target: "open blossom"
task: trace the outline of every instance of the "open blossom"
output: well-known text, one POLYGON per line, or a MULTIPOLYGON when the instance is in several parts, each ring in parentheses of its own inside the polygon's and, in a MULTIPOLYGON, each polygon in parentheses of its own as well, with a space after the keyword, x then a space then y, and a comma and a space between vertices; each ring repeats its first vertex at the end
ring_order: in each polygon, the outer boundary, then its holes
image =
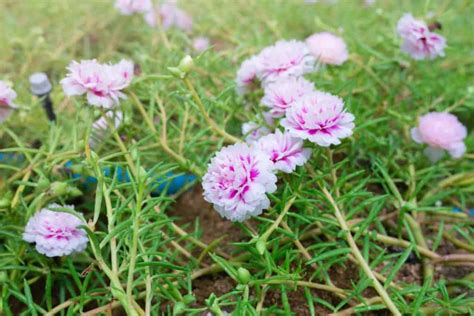
POLYGON ((301 77, 288 77, 266 85, 264 89, 264 95, 261 101, 263 105, 270 108, 270 112, 273 117, 279 117, 283 116, 288 108, 299 98, 314 91, 314 85, 310 82, 301 77))
POLYGON ((347 47, 345 41, 341 38, 328 32, 322 32, 320 33, 316 33, 312 35, 306 39, 306 43, 308 46, 310 51, 317 60, 319 62, 323 64, 342 65, 348 58, 348 52, 347 47))
POLYGON ((43 209, 30 218, 25 228, 23 239, 28 242, 36 244, 36 250, 40 253, 50 257, 69 255, 76 252, 80 252, 86 249, 88 241, 87 235, 84 229, 77 227, 86 224, 77 217, 69 213, 58 210, 64 208, 74 210, 74 206, 61 206, 56 204, 52 204, 43 209))
POLYGON ((434 162, 440 159, 444 154, 445 149, 453 158, 459 158, 465 153, 466 149, 464 141, 467 135, 467 129, 454 115, 446 112, 431 112, 420 117, 419 121, 419 125, 411 130, 411 135, 413 140, 418 143, 423 143, 428 145, 428 148, 425 150, 425 154, 434 162))
POLYGON ((258 56, 252 56, 244 61, 237 72, 236 80, 237 92, 240 96, 246 93, 254 87, 256 83, 257 79, 257 72, 258 56))
POLYGON ((129 85, 133 78, 133 63, 127 60, 123 60, 116 64, 101 64, 94 60, 86 60, 79 62, 73 61, 68 67, 69 72, 66 78, 60 81, 66 95, 70 96, 86 94, 89 104, 106 108, 110 108, 117 104, 120 98, 125 98, 125 96, 121 91, 129 85))
POLYGON ((202 52, 208 49, 210 45, 210 41, 209 38, 201 36, 194 38, 193 41, 192 45, 194 50, 197 52, 202 52))
POLYGON ((282 133, 278 128, 274 133, 261 137, 256 144, 256 147, 266 153, 274 164, 275 169, 286 173, 290 173, 294 171, 297 166, 301 166, 305 164, 311 155, 311 150, 307 148, 303 148, 303 139, 292 137, 288 132, 282 133))
POLYGON ((310 140, 320 146, 327 147, 332 144, 336 145, 340 144, 340 139, 348 137, 352 134, 354 126, 354 116, 344 110, 344 105, 343 100, 336 96, 320 91, 316 91, 299 99, 293 104, 291 108, 287 109, 285 118, 280 122, 284 126, 292 136, 310 140))
POLYGON ((159 7, 149 10, 145 15, 145 21, 152 27, 156 27, 158 22, 157 15, 159 15, 160 20, 163 27, 166 30, 172 27, 175 27, 182 30, 187 32, 191 31, 193 24, 192 18, 186 12, 182 10, 177 6, 176 1, 168 1, 164 3, 159 7))
POLYGON ((115 7, 119 10, 121 14, 126 15, 131 15, 135 13, 145 13, 151 10, 152 8, 152 4, 151 0, 116 0, 115 5, 115 7))
POLYGON ((412 58, 416 60, 429 59, 433 59, 439 56, 444 56, 444 49, 446 45, 446 41, 444 37, 438 34, 431 32, 426 24, 422 21, 414 19, 411 14, 407 13, 398 21, 397 30, 403 41, 401 48, 402 51, 410 54, 412 58))
POLYGON ((253 143, 258 140, 263 136, 267 135, 271 132, 266 126, 262 126, 255 122, 251 121, 248 122, 244 123, 243 123, 241 128, 242 132, 242 133, 245 137, 245 141, 250 144, 253 143))
POLYGON ((315 71, 315 58, 311 54, 307 46, 304 42, 293 40, 288 41, 279 41, 273 45, 262 50, 258 56, 257 71, 257 76, 262 82, 266 83, 274 81, 281 78, 293 76, 297 77, 315 71))
POLYGON ((14 100, 17 96, 16 92, 4 81, 0 80, 0 123, 1 123, 6 120, 16 106, 13 102, 14 100))
POLYGON ((215 209, 224 217, 233 221, 243 221, 253 216, 257 216, 271 205, 266 193, 273 193, 276 189, 277 178, 273 172, 273 163, 266 154, 256 148, 247 146, 249 145, 240 143, 223 148, 211 161, 206 174, 203 179, 204 196, 205 200, 213 204, 215 209))

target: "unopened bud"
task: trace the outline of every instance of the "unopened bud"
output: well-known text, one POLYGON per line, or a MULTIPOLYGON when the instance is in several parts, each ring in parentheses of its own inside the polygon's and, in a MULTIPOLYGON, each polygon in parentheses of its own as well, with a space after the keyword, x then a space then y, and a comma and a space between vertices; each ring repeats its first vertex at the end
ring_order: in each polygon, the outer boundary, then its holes
POLYGON ((265 253, 266 247, 266 241, 262 239, 258 239, 257 243, 256 241, 256 246, 257 250, 260 255, 263 255, 264 251, 265 253))
POLYGON ((248 284, 248 283, 250 280, 250 272, 246 269, 242 267, 239 267, 237 273, 238 271, 238 279, 241 284, 248 284))
POLYGON ((187 55, 181 60, 178 67, 180 71, 181 71, 186 74, 193 68, 194 64, 194 62, 191 56, 187 55))
POLYGON ((50 186, 50 192, 55 196, 61 196, 67 194, 68 188, 68 187, 67 183, 61 182, 55 181, 57 182, 53 182, 50 186))

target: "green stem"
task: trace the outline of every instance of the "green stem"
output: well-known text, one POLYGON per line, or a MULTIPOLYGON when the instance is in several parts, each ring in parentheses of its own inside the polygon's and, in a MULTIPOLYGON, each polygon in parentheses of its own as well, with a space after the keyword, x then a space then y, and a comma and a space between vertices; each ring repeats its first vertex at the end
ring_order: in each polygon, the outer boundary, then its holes
POLYGON ((132 234, 132 245, 130 251, 130 258, 128 275, 127 284, 127 295, 129 303, 132 304, 134 303, 133 294, 133 285, 135 268, 137 256, 138 243, 139 231, 139 216, 142 208, 144 188, 144 183, 140 181, 139 187, 136 205, 136 209, 134 213, 132 234))
MULTIPOLYGON (((168 155, 174 159, 185 169, 190 171, 194 174, 202 177, 203 173, 198 167, 191 163, 182 156, 177 153, 169 147, 167 140, 162 134, 161 138, 153 122, 147 113, 142 103, 134 93, 130 93, 130 97, 131 96, 137 108, 148 126, 152 131, 156 137, 159 144, 162 148, 168 155)), ((161 108, 160 100, 158 100, 158 104, 161 108)), ((162 124, 166 124, 163 121, 162 124)))
MULTIPOLYGON (((421 246, 422 248, 429 249, 424 237, 420 226, 416 220, 409 214, 405 214, 405 218, 408 224, 413 232, 415 240, 418 246, 421 246)), ((429 282, 430 287, 434 277, 434 268, 432 264, 426 259, 422 258, 423 274, 425 282, 429 282)))
POLYGON ((262 283, 262 284, 273 285, 294 285, 302 287, 306 287, 316 289, 342 294, 346 294, 346 290, 333 286, 324 285, 324 284, 317 283, 306 281, 283 280, 267 280, 263 282, 262 283))
POLYGON ((268 239, 273 232, 280 224, 284 217, 287 213, 293 204, 296 198, 297 197, 293 197, 286 203, 284 208, 283 210, 277 218, 268 229, 265 233, 260 236, 257 241, 257 248, 260 254, 264 254, 263 253, 265 249, 265 245, 268 239))
POLYGON ((397 316, 401 316, 401 314, 393 302, 383 286, 377 279, 368 264, 365 260, 351 234, 350 229, 342 213, 334 200, 332 196, 329 192, 325 187, 321 185, 322 192, 327 198, 334 209, 336 217, 341 227, 346 233, 346 238, 349 245, 353 254, 357 261, 364 271, 367 276, 372 280, 374 287, 378 293, 381 297, 387 307, 393 314, 397 316))
POLYGON ((232 135, 228 134, 225 130, 221 129, 215 122, 215 121, 210 118, 202 101, 191 82, 186 76, 183 80, 188 89, 193 97, 193 98, 198 106, 200 111, 208 125, 218 134, 224 138, 226 142, 231 143, 237 143, 241 142, 241 140, 232 135))

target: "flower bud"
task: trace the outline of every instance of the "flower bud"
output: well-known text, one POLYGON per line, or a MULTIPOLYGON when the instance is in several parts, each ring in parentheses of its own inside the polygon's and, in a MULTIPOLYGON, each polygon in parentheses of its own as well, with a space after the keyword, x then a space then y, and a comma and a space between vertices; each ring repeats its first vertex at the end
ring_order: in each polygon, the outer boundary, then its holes
POLYGON ((248 283, 250 280, 250 272, 246 269, 242 267, 239 267, 237 273, 238 271, 238 279, 240 283, 244 284, 248 284, 248 283))
POLYGON ((187 55, 181 60, 178 67, 180 71, 186 74, 193 68, 194 64, 194 62, 191 56, 187 55))
POLYGON ((256 247, 259 254, 262 256, 266 249, 266 241, 261 239, 258 239, 256 243, 256 247))
POLYGON ((55 181, 57 182, 53 182, 50 186, 50 191, 52 195, 57 196, 61 196, 67 194, 68 188, 68 187, 67 183, 61 182, 55 181))

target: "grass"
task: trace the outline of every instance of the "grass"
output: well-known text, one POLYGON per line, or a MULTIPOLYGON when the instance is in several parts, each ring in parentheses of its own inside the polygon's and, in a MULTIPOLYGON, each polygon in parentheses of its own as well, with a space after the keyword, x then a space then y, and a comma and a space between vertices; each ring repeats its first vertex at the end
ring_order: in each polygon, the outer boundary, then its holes
POLYGON ((471 79, 474 74, 474 5, 469 1, 380 1, 368 9, 358 1, 341 0, 336 4, 307 5, 300 1, 220 1, 216 0, 182 1, 182 6, 195 17, 194 35, 208 35, 215 46, 205 53, 193 56, 195 66, 184 80, 171 75, 167 67, 175 67, 189 51, 191 37, 174 29, 166 33, 170 48, 163 43, 163 34, 147 27, 140 16, 120 17, 109 1, 3 0, 0 5, 0 77, 14 83, 21 109, 0 130, 0 152, 19 152, 26 157, 19 165, 0 162, 0 281, 2 286, 1 315, 106 313, 115 307, 130 314, 175 314, 198 315, 207 311, 221 316, 224 310, 239 315, 337 314, 398 312, 412 315, 473 313, 473 220, 465 211, 474 207, 474 87, 471 79), (149 177, 140 170, 152 170, 154 176, 164 176, 168 171, 202 173, 214 152, 240 136, 240 123, 253 119, 260 110, 257 94, 244 101, 235 95, 233 78, 241 60, 280 39, 302 39, 317 31, 340 32, 350 47, 351 59, 341 67, 328 67, 308 76, 317 88, 341 96, 356 119, 355 135, 332 149, 315 148, 309 166, 279 180, 278 191, 271 196, 272 207, 260 217, 217 233, 222 236, 238 230, 239 235, 204 242, 206 233, 217 229, 217 222, 206 222, 208 208, 203 207, 203 215, 185 224, 178 218, 189 209, 177 209, 176 200, 201 198, 188 194, 150 196, 149 177), (88 58, 110 61, 131 57, 140 67, 142 73, 128 90, 128 100, 120 104, 125 114, 125 125, 112 132, 94 154, 85 147, 93 118, 101 116, 79 98, 65 99, 58 84, 70 60, 88 58), (89 222, 90 247, 83 254, 56 259, 46 259, 20 238, 29 216, 50 202, 75 204, 89 222), (420 115, 432 110, 454 112, 468 128, 467 153, 462 159, 429 164, 420 146, 410 140, 409 131, 420 115), (394 30, 397 21, 405 11, 441 22, 448 45, 445 58, 415 63, 399 51, 399 43, 394 30), (56 125, 48 123, 38 100, 30 96, 27 77, 34 71, 47 71, 55 85, 52 96, 59 119, 56 125), (88 189, 62 171, 66 161, 73 161, 84 173, 98 177, 97 186, 88 189), (131 173, 131 183, 120 182, 117 172, 111 177, 102 177, 102 167, 124 167, 131 173), (204 279, 214 283, 205 299, 198 291, 204 279), (217 284, 227 283, 229 289, 223 292, 217 284), (452 213, 452 207, 459 207, 463 213, 452 213), (414 279, 406 278, 412 268, 414 279), (210 118, 201 113, 204 106, 210 118))

